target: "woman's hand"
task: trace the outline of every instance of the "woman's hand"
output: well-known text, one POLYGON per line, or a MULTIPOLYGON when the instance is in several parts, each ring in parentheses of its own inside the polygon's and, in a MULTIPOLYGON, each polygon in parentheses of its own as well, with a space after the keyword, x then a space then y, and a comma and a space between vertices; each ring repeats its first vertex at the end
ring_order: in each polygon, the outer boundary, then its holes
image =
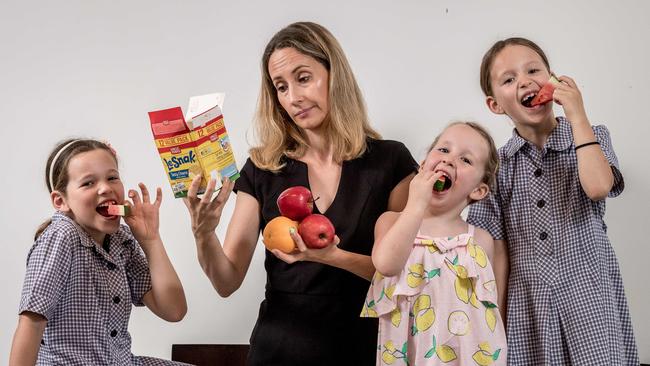
POLYGON ((587 122, 587 118, 580 90, 574 80, 567 76, 562 76, 557 79, 561 82, 556 87, 553 94, 553 99, 563 107, 566 117, 572 124, 575 123, 587 122))
POLYGON ((289 264, 299 261, 311 261, 326 264, 330 264, 335 252, 339 250, 338 245, 340 242, 339 236, 335 236, 334 242, 330 245, 321 249, 311 249, 306 246, 300 235, 296 232, 292 230, 291 235, 296 245, 296 249, 291 253, 287 254, 277 249, 271 251, 276 257, 289 264))
POLYGON ((136 190, 129 190, 128 195, 131 200, 126 202, 130 206, 131 214, 124 217, 125 221, 130 228, 133 234, 140 244, 152 241, 160 239, 159 228, 159 209, 162 199, 162 192, 160 186, 156 190, 156 198, 154 202, 150 202, 150 195, 148 189, 143 183, 139 183, 138 185, 142 194, 142 200, 136 190))
POLYGON ((202 235, 214 233, 219 223, 224 206, 232 191, 234 184, 227 176, 223 181, 219 192, 215 198, 212 198, 216 185, 216 180, 210 179, 205 192, 200 199, 197 194, 201 181, 201 175, 197 175, 193 180, 188 191, 188 195, 183 200, 190 213, 192 224, 192 229, 195 237, 202 235))

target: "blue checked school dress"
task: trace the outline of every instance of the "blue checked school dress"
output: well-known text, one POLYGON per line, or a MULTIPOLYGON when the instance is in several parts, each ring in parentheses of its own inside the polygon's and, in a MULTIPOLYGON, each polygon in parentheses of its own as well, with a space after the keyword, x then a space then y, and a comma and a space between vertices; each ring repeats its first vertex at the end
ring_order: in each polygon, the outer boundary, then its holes
POLYGON ((28 311, 44 316, 47 321, 38 355, 37 365, 187 365, 180 363, 148 357, 137 357, 131 354, 131 338, 127 329, 132 305, 143 306, 142 297, 152 288, 148 264, 142 250, 126 225, 122 225, 117 233, 106 237, 103 245, 96 244, 94 240, 70 218, 58 211, 52 218, 52 222, 38 238, 29 252, 19 311, 21 313, 28 311))
MULTIPOLYGON (((582 189, 578 177, 577 160, 570 123, 565 118, 557 117, 558 124, 541 150, 518 135, 515 129, 511 139, 499 150, 500 162, 496 191, 487 198, 470 206, 468 221, 489 231, 495 240, 506 240, 509 249, 510 269, 508 288, 507 319, 508 365, 640 365, 622 280, 615 254, 607 236, 607 228, 604 222, 605 200, 596 202, 589 199, 582 189)), ((608 197, 616 197, 623 191, 624 183, 606 126, 594 126, 593 130, 604 154, 612 168, 615 180, 608 197)))

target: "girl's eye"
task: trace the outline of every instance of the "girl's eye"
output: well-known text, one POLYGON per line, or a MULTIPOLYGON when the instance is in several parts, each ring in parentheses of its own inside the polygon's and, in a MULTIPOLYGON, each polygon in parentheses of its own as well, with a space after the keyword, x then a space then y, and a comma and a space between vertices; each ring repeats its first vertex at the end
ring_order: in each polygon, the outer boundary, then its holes
POLYGON ((93 185, 93 181, 87 181, 85 182, 84 182, 80 185, 83 187, 89 187, 93 185))
POLYGON ((286 86, 282 84, 279 84, 275 86, 276 90, 281 93, 284 93, 286 90, 286 86))
POLYGON ((514 80, 514 78, 508 78, 503 81, 503 85, 512 83, 514 80))
POLYGON ((534 74, 540 71, 539 69, 532 69, 528 72, 531 74, 534 74))
POLYGON ((461 160, 467 164, 472 165, 472 163, 468 158, 464 157, 462 157, 461 160))
POLYGON ((439 148, 438 147, 438 151, 439 151, 443 153, 447 153, 450 151, 447 148, 443 147, 439 148))
POLYGON ((121 178, 118 176, 111 176, 113 177, 109 177, 108 180, 110 181, 114 180, 118 180, 121 178))

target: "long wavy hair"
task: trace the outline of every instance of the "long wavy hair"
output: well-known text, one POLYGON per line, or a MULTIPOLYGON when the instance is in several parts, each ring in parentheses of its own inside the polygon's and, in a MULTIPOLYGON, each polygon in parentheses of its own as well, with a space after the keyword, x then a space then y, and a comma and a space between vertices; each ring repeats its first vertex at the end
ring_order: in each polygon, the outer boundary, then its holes
POLYGON ((274 35, 267 45, 263 54, 261 63, 262 75, 261 87, 255 120, 255 130, 259 144, 249 150, 251 160, 258 168, 277 172, 284 166, 283 157, 298 158, 303 157, 309 145, 304 132, 295 124, 279 102, 268 68, 269 60, 274 51, 286 48, 293 48, 304 55, 314 58, 329 71, 329 112, 325 130, 332 144, 334 161, 340 162, 357 158, 367 150, 366 138, 381 139, 380 134, 370 127, 364 100, 350 66, 339 43, 329 31, 316 23, 308 22, 298 22, 289 25, 274 35))

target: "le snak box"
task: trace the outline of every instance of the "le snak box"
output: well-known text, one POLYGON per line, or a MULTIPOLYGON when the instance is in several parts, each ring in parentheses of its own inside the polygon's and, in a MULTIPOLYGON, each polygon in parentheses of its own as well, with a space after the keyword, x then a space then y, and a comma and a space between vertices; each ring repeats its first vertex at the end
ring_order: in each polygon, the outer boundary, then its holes
POLYGON ((195 176, 201 172, 202 178, 199 193, 204 193, 209 179, 213 178, 220 182, 224 177, 228 177, 231 181, 235 181, 239 176, 239 171, 236 164, 225 125, 221 108, 224 94, 210 94, 191 98, 187 118, 183 116, 182 108, 178 107, 162 110, 149 112, 151 126, 157 149, 166 172, 174 194, 175 198, 186 197, 190 185, 195 176))

